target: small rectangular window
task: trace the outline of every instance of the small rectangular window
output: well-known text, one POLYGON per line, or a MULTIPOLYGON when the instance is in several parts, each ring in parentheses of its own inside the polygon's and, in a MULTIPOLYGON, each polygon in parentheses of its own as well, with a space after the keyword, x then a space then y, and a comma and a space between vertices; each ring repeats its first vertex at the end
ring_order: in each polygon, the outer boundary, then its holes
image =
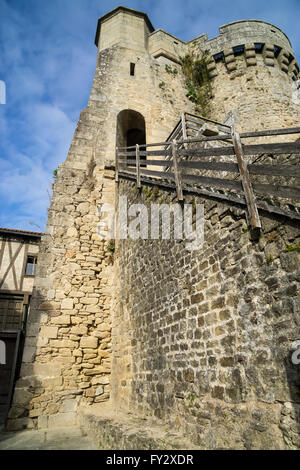
POLYGON ((33 256, 28 256, 27 259, 25 273, 25 275, 32 276, 34 276, 36 272, 36 269, 37 257, 33 256))
POLYGON ((256 53, 258 54, 262 54, 264 45, 263 43, 254 43, 256 53))
POLYGON ((244 53, 244 45, 239 45, 234 47, 233 46, 233 50, 234 56, 238 56, 244 53))
POLYGON ((135 75, 135 65, 134 63, 130 63, 130 75, 133 76, 135 75))
POLYGON ((274 47, 274 55, 276 59, 279 55, 282 49, 282 48, 276 45, 274 47))
POLYGON ((224 53, 222 52, 219 53, 213 56, 216 63, 223 61, 224 61, 224 53))

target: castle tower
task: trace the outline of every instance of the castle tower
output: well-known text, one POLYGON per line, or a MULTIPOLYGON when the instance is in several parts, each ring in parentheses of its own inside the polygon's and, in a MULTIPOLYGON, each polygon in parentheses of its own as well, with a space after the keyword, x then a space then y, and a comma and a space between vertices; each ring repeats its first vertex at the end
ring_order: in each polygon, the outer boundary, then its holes
MULTIPOLYGON (((54 186, 46 233, 42 239, 21 370, 8 420, 8 429, 43 428, 76 423, 78 406, 109 401, 111 394, 111 372, 112 334, 123 344, 118 344, 119 351, 126 351, 127 339, 121 340, 116 322, 112 333, 112 313, 118 304, 114 291, 115 280, 113 244, 99 237, 98 226, 100 221, 99 208, 104 203, 115 204, 114 164, 116 147, 165 141, 183 111, 194 112, 194 105, 187 97, 185 78, 181 70, 180 59, 194 50, 200 54, 208 49, 209 57, 207 65, 212 86, 211 117, 221 122, 232 110, 239 129, 286 127, 299 124, 299 101, 297 89, 298 69, 289 41, 279 29, 260 21, 238 22, 221 27, 221 36, 209 41, 205 34, 187 43, 162 30, 155 30, 145 13, 120 6, 99 19, 95 41, 98 50, 95 74, 88 105, 81 113, 66 160, 59 168, 54 186)), ((130 375, 131 363, 125 356, 119 358, 118 367, 130 375)), ((120 379, 114 374, 113 384, 120 379)))
POLYGON ((188 43, 190 49, 201 55, 201 51, 208 51, 209 56, 207 65, 212 86, 211 114, 218 120, 222 120, 230 111, 235 114, 237 126, 241 130, 267 129, 298 126, 299 122, 299 68, 288 37, 276 26, 262 21, 251 20, 233 22, 220 27, 220 35, 210 40, 205 33, 188 43))
POLYGON ((59 168, 54 186, 46 233, 42 241, 22 363, 21 376, 16 385, 13 403, 8 422, 9 428, 40 427, 74 424, 79 403, 98 403, 109 400, 110 393, 111 317, 113 286, 114 281, 112 260, 113 256, 111 245, 99 237, 97 230, 100 219, 98 208, 105 203, 114 204, 115 192, 114 172, 109 169, 115 160, 115 147, 135 142, 156 142, 165 139, 183 111, 193 107, 185 95, 182 76, 175 72, 171 74, 166 71, 165 64, 171 64, 179 69, 178 63, 158 51, 156 59, 148 52, 149 42, 154 29, 145 13, 119 7, 98 20, 96 43, 98 49, 96 70, 88 106, 82 111, 66 160, 59 168))

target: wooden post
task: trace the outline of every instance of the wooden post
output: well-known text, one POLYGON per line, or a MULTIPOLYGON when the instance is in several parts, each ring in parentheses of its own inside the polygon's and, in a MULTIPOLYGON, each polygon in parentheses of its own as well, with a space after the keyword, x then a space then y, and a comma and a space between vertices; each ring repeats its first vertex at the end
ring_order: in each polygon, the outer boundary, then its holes
MULTIPOLYGON (((187 133, 186 122, 185 113, 182 113, 181 117, 182 133, 183 140, 187 140, 187 133)), ((184 147, 186 150, 187 146, 187 143, 184 143, 184 147)))
POLYGON ((116 147, 116 151, 115 166, 115 181, 118 182, 119 180, 119 165, 118 160, 119 156, 118 155, 118 147, 116 147))
POLYGON ((247 162, 245 161, 243 149, 240 136, 235 130, 233 125, 231 131, 234 149, 236 155, 243 187, 247 204, 252 232, 253 238, 258 238, 260 233, 261 224, 256 203, 256 199, 253 190, 251 182, 249 173, 247 167, 247 162))
POLYGON ((175 181, 176 185, 177 193, 177 198, 179 201, 183 201, 183 194, 182 189, 181 176, 179 167, 178 162, 178 145, 176 141, 177 140, 173 140, 172 145, 172 152, 174 168, 175 181))
POLYGON ((136 144, 136 171, 137 187, 140 188, 141 188, 140 171, 140 149, 138 144, 136 144))

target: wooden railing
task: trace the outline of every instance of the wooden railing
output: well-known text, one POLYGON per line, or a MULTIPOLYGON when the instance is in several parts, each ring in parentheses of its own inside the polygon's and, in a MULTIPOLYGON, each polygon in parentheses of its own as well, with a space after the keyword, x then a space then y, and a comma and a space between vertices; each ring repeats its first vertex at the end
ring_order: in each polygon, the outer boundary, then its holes
MULTIPOLYGON (((190 189, 192 184, 197 186, 192 188, 199 194, 209 194, 215 197, 241 203, 247 206, 251 229, 255 232, 259 233, 261 225, 258 208, 300 219, 300 212, 276 206, 265 200, 258 202, 256 196, 281 198, 284 204, 292 204, 300 200, 300 189, 299 185, 300 173, 299 159, 300 153, 300 142, 267 143, 246 145, 242 142, 246 139, 293 134, 300 134, 300 127, 292 128, 243 133, 239 135, 233 127, 211 121, 222 127, 222 133, 194 138, 188 138, 144 145, 117 149, 116 155, 116 182, 121 175, 136 179, 139 188, 143 181, 149 183, 149 177, 153 179, 153 184, 160 184, 166 186, 168 181, 176 188, 178 201, 182 201, 184 197, 183 193, 185 189, 190 189), (272 156, 276 161, 272 164, 264 162, 266 156, 272 156), (292 164, 289 157, 285 157, 283 164, 279 161, 285 155, 294 156, 292 164), (264 175, 270 181, 258 182, 260 175, 264 175), (203 148, 204 143, 214 146, 203 148)), ((174 133, 168 138, 178 137, 178 133, 174 133)))

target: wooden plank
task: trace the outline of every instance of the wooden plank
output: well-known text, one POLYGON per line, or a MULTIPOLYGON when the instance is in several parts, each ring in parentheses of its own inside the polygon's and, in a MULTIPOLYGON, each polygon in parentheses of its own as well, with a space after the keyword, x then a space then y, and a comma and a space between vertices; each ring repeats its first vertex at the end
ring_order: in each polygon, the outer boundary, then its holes
POLYGON ((181 120, 173 131, 172 134, 168 137, 167 142, 169 142, 171 144, 173 139, 178 136, 181 132, 181 120))
POLYGON ((201 127, 202 126, 196 127, 195 125, 191 124, 188 122, 187 124, 187 128, 190 129, 197 131, 199 131, 201 127))
POLYGON ((255 236, 259 235, 261 227, 261 224, 256 203, 255 195, 254 195, 246 162, 244 158, 243 152, 243 148, 240 139, 239 134, 232 127, 232 137, 235 151, 240 172, 241 178, 246 200, 249 213, 250 223, 252 228, 255 232, 255 236))
MULTIPOLYGON (((142 161, 141 162, 141 167, 143 167, 146 163, 146 165, 161 166, 173 166, 173 162, 172 161, 162 160, 144 160, 142 161)), ((136 165, 136 160, 134 159, 120 159, 119 162, 122 163, 130 165, 136 165)))
POLYGON ((146 161, 147 165, 160 166, 173 166, 173 162, 172 161, 160 160, 149 160, 147 159, 146 161))
POLYGON ((136 169, 137 187, 139 188, 141 187, 140 174, 140 151, 139 146, 140 145, 136 144, 136 169))
POLYGON ((121 166, 121 164, 128 165, 132 165, 136 166, 136 160, 134 159, 120 159, 118 160, 120 168, 121 166))
POLYGON ((162 157, 170 156, 172 155, 171 150, 159 150, 155 151, 140 151, 140 156, 164 156, 162 157))
MULTIPOLYGON (((174 180, 174 174, 170 172, 157 171, 153 170, 149 170, 142 168, 141 169, 141 177, 146 175, 151 176, 153 176, 159 178, 163 178, 167 179, 174 180)), ((134 175, 136 174, 135 169, 127 169, 121 172, 124 174, 128 173, 134 175)))
MULTIPOLYGON (((215 141, 222 141, 230 143, 232 143, 231 141, 231 137, 228 133, 228 136, 223 135, 207 136, 203 136, 187 140, 182 142, 194 143, 198 142, 215 141)), ((195 132, 191 130, 190 132, 195 132)))
POLYGON ((279 197, 295 200, 300 200, 300 188, 296 187, 284 186, 267 184, 253 183, 253 187, 255 191, 256 192, 260 194, 267 195, 265 194, 273 195, 279 197))
MULTIPOLYGON (((229 193, 221 193, 207 188, 195 187, 188 184, 184 184, 183 187, 184 190, 190 193, 194 193, 200 195, 211 197, 222 200, 236 203, 242 205, 247 205, 246 201, 242 194, 240 195, 236 195, 229 193)), ((282 216, 287 217, 294 220, 300 220, 300 214, 296 212, 267 204, 265 201, 261 202, 257 201, 257 207, 261 210, 274 214, 282 216)), ((149 184, 156 185, 167 188, 174 188, 174 183, 165 179, 164 180, 152 179, 142 175, 141 178, 142 182, 149 184)), ((121 173, 120 176, 126 178, 130 179, 135 180, 135 174, 121 173)))
POLYGON ((179 167, 178 154, 178 148, 177 144, 175 140, 173 140, 172 147, 172 153, 174 168, 175 179, 177 194, 177 198, 179 201, 183 201, 182 183, 181 179, 181 175, 179 167))
POLYGON ((226 128, 228 129, 228 132, 230 132, 230 126, 228 125, 223 124, 219 122, 205 118, 205 117, 194 115, 190 113, 186 113, 186 116, 187 120, 190 116, 193 117, 194 117, 198 119, 203 120, 203 122, 210 122, 226 128))
MULTIPOLYGON (((187 138, 187 128, 186 124, 185 115, 183 112, 181 118, 182 135, 183 140, 186 140, 187 138)), ((184 147, 185 148, 187 148, 187 144, 185 142, 184 147)))
POLYGON ((276 164, 272 165, 256 164, 248 164, 248 170, 250 174, 265 175, 277 176, 288 177, 293 177, 300 178, 300 167, 295 165, 286 165, 276 164))
POLYGON ((187 114, 186 119, 187 125, 190 121, 191 122, 195 124, 199 124, 201 127, 205 122, 203 120, 195 118, 193 118, 188 115, 187 114))
POLYGON ((173 141, 176 137, 176 141, 182 133, 182 130, 181 125, 176 131, 172 137, 172 139, 173 141))
POLYGON ((212 186, 212 187, 225 188, 233 189, 240 192, 243 192, 243 187, 241 182, 240 181, 232 180, 222 178, 206 177, 207 176, 190 175, 182 174, 182 180, 185 182, 191 182, 201 184, 209 187, 212 186))
MULTIPOLYGON (((240 192, 244 192, 243 191, 242 183, 240 181, 223 179, 224 178, 216 178, 203 176, 193 175, 188 175, 182 174, 181 177, 182 181, 189 183, 196 183, 214 187, 223 188, 233 189, 240 192)), ((141 176, 146 175, 158 177, 176 181, 176 177, 175 173, 167 172, 161 172, 149 170, 141 169, 141 176)), ((135 175, 135 169, 125 169, 127 170, 121 173, 129 173, 135 175)))
POLYGON ((296 127, 294 128, 287 128, 271 130, 266 130, 253 132, 241 133, 240 136, 242 138, 258 137, 263 136, 284 135, 291 134, 296 134, 300 133, 300 127, 296 127))
POLYGON ((239 173, 239 168, 237 164, 235 163, 213 162, 195 161, 183 161, 185 162, 180 162, 180 167, 183 168, 201 169, 219 171, 223 171, 230 172, 239 173))
MULTIPOLYGON (((171 150, 165 150, 147 151, 141 151, 140 149, 140 156, 163 156, 163 157, 167 156, 171 156, 171 150)), ((121 157, 135 157, 136 155, 136 151, 132 152, 119 152, 118 156, 121 157)))
POLYGON ((291 154, 293 153, 300 154, 300 143, 296 143, 289 142, 287 143, 279 143, 265 144, 247 145, 243 145, 244 156, 245 155, 269 154, 291 154))
POLYGON ((176 131, 177 127, 181 125, 181 120, 179 120, 166 140, 168 141, 172 141, 171 140, 173 136, 173 133, 176 131))
POLYGON ((215 148, 199 149, 179 149, 178 153, 179 153, 180 156, 199 156, 203 157, 218 156, 235 155, 234 147, 230 146, 228 147, 219 147, 215 148))

